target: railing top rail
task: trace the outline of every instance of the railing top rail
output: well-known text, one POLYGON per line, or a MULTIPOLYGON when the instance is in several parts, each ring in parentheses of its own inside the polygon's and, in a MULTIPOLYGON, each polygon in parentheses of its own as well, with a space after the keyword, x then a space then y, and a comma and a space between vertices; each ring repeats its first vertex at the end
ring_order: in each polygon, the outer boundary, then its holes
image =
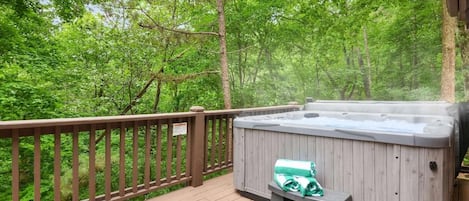
POLYGON ((23 128, 48 127, 53 126, 69 126, 74 125, 93 124, 114 123, 134 121, 156 120, 163 119, 168 119, 181 118, 194 117, 196 113, 194 112, 180 112, 176 113, 172 113, 150 114, 132 115, 110 116, 91 117, 73 118, 46 119, 28 120, 1 121, 0 122, 0 130, 23 128))
MULTIPOLYGON (((0 130, 16 129, 21 128, 35 128, 40 127, 63 126, 68 126, 90 124, 117 123, 121 122, 140 121, 150 120, 169 119, 181 118, 194 117, 197 112, 178 112, 176 113, 146 114, 136 115, 107 116, 93 117, 71 118, 48 119, 26 120, 0 121, 0 130)), ((266 111, 287 109, 294 108, 299 108, 299 105, 283 105, 281 106, 260 107, 254 108, 233 109, 225 110, 219 110, 205 111, 205 115, 229 115, 231 114, 236 115, 240 114, 244 112, 261 112, 266 111)))
POLYGON ((259 112, 276 110, 289 109, 293 108, 298 109, 302 106, 299 105, 282 105, 278 106, 271 106, 265 107, 245 108, 237 109, 219 110, 205 111, 205 114, 210 115, 214 115, 233 114, 239 114, 243 112, 259 112))

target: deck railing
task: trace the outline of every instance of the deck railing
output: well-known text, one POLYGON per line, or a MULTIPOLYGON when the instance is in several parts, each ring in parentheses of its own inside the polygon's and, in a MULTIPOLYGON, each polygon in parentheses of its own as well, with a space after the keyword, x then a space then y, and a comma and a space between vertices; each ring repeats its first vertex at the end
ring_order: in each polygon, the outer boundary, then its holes
POLYGON ((3 158, 1 162, 11 161, 11 200, 20 200, 27 194, 32 195, 33 200, 49 199, 60 200, 124 200, 149 193, 159 189, 184 183, 194 186, 203 185, 203 176, 221 170, 232 167, 233 163, 232 123, 235 116, 240 116, 275 113, 298 110, 298 105, 272 107, 211 111, 206 111, 201 107, 192 107, 190 112, 177 113, 100 117, 0 122, 0 137, 2 141, 3 149, 11 152, 11 158, 3 158), (43 186, 53 184, 53 196, 45 198, 43 186), (33 189, 23 187, 29 182, 34 182, 33 189), (54 146, 44 146, 52 143, 41 144, 45 141, 52 141, 54 146), (54 172, 50 177, 45 176, 46 172, 54 172))

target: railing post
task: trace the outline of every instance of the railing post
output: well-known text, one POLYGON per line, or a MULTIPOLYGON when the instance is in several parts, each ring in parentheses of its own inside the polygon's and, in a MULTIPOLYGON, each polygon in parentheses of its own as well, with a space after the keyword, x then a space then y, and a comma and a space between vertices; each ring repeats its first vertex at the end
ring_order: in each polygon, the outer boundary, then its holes
POLYGON ((191 184, 194 187, 199 186, 203 184, 204 153, 205 153, 204 149, 205 123, 205 119, 204 108, 200 106, 192 106, 190 109, 191 112, 196 112, 194 119, 192 120, 192 124, 191 129, 192 127, 191 135, 192 133, 191 160, 191 173, 192 177, 191 184))

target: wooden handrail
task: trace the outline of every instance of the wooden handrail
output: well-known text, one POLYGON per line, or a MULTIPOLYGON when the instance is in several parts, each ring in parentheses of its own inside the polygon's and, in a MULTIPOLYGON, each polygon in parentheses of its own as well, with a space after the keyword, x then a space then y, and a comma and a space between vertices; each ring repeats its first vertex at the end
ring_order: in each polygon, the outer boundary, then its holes
POLYGON ((176 113, 171 113, 151 114, 131 115, 111 116, 91 117, 69 118, 46 119, 28 120, 0 121, 0 130, 12 129, 23 128, 46 127, 55 126, 65 126, 85 124, 97 124, 123 122, 141 121, 148 120, 171 119, 188 117, 192 117, 196 114, 192 112, 180 112, 176 113))
POLYGON ((52 196, 56 200, 63 199, 59 188, 69 185, 61 180, 64 171, 61 163, 71 161, 72 176, 71 183, 71 200, 84 199, 79 197, 81 185, 79 169, 84 167, 88 168, 87 176, 89 180, 85 190, 90 194, 89 200, 124 200, 151 192, 166 187, 182 183, 189 183, 193 186, 202 185, 204 176, 233 166, 233 131, 233 119, 239 116, 275 113, 298 110, 298 105, 281 106, 224 110, 204 111, 203 107, 193 107, 190 112, 159 114, 53 119, 14 121, 0 121, 0 138, 11 139, 12 200, 19 200, 22 182, 19 174, 28 174, 20 171, 22 160, 30 160, 34 158, 34 166, 29 174, 33 174, 34 190, 34 200, 41 200, 41 178, 45 177, 41 172, 41 166, 53 167, 52 175, 46 175, 53 178, 54 191, 52 196), (41 154, 41 141, 44 137, 54 142, 52 149, 53 157, 49 161, 44 159, 49 154, 41 154), (20 155, 23 144, 30 143, 34 150, 34 156, 20 155), (174 136, 173 125, 180 122, 186 130, 186 135, 174 136), (88 159, 86 164, 80 164, 79 158, 85 146, 88 159), (104 156, 104 168, 99 168, 98 156, 104 156), (118 151, 111 148, 114 143, 119 145, 118 151), (64 144, 65 139, 70 139, 70 144, 64 144), (97 138, 105 140, 96 144, 97 138), (65 154, 63 150, 72 150, 65 154), (110 185, 116 181, 119 185, 110 185), (113 155, 119 158, 112 159, 113 155))

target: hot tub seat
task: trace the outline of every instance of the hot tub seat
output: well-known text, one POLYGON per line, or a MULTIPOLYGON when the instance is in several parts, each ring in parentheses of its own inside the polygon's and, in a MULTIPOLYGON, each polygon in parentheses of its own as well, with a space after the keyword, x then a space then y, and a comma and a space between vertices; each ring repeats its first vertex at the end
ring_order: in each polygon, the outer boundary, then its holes
POLYGON ((272 191, 271 197, 271 201, 283 201, 287 200, 298 201, 352 201, 352 198, 350 194, 343 192, 334 191, 329 189, 324 189, 324 196, 320 197, 308 196, 302 197, 300 193, 296 192, 286 192, 279 188, 275 182, 271 182, 268 186, 268 190, 272 191))

